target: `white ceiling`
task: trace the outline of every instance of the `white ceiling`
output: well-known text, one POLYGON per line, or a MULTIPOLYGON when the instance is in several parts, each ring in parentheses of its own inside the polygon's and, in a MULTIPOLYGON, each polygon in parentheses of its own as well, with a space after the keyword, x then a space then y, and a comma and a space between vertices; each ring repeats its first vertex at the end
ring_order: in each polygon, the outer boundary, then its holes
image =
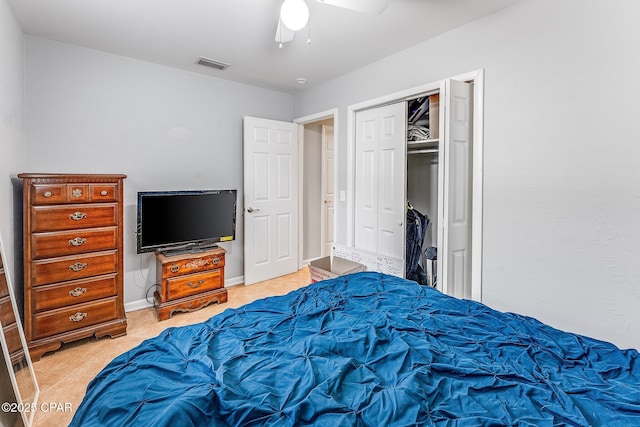
POLYGON ((310 11, 311 44, 307 44, 307 27, 297 33, 295 39, 280 49, 274 39, 281 0, 8 0, 25 33, 37 36, 186 70, 272 89, 291 92, 318 84, 344 74, 512 4, 518 0, 391 0, 387 9, 379 16, 368 15, 307 0, 310 11), (195 64, 199 55, 231 64, 224 72, 195 64), (299 77, 307 78, 308 84, 302 87, 294 81, 299 77))

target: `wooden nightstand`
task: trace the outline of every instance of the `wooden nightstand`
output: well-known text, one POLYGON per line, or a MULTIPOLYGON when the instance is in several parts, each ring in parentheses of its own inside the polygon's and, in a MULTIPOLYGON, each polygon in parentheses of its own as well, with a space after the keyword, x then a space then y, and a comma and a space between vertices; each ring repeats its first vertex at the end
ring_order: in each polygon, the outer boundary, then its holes
POLYGON ((156 254, 158 268, 157 277, 161 280, 156 286, 154 296, 157 313, 159 320, 167 320, 175 311, 194 311, 214 302, 223 303, 227 301, 227 291, 224 287, 225 250, 220 247, 207 251, 166 256, 161 253, 156 254))

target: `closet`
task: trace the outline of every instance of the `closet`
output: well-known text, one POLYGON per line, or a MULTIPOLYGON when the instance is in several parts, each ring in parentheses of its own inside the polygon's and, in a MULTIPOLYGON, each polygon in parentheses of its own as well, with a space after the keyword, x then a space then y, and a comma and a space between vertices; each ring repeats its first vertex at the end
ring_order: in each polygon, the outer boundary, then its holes
POLYGON ((405 277, 424 285, 437 286, 438 209, 439 157, 440 146, 439 133, 440 120, 439 107, 439 92, 406 100, 407 116, 407 160, 406 193, 407 207, 405 238, 406 245, 405 266, 405 277))
POLYGON ((473 84, 447 79, 433 89, 401 98, 389 103, 355 111, 354 178, 354 248, 402 261, 404 268, 403 275, 422 284, 435 286, 449 294, 466 298, 471 298, 472 230, 473 84), (419 269, 414 268, 417 255, 419 269))

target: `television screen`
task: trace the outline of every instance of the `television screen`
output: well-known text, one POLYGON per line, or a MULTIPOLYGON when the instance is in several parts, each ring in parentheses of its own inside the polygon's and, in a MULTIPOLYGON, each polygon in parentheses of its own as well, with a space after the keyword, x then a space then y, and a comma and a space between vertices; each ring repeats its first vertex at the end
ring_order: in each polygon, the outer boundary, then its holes
POLYGON ((189 246, 235 240, 236 206, 237 190, 208 190, 204 191, 166 191, 138 192, 137 217, 137 254, 160 249, 170 249, 174 247, 189 246))

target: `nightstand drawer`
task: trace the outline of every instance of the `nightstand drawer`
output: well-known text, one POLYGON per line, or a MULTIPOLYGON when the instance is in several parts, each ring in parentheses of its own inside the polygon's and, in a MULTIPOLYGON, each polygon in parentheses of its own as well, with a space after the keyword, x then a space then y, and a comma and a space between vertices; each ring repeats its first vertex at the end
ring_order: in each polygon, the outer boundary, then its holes
POLYGON ((186 260, 184 259, 174 262, 168 263, 163 266, 166 270, 165 273, 165 277, 177 277, 192 273, 207 271, 220 268, 225 265, 225 257, 223 253, 222 255, 216 255, 186 260))
POLYGON ((99 226, 114 226, 118 224, 118 211, 117 204, 87 204, 80 206, 38 206, 32 208, 31 212, 32 232, 56 231, 96 227, 99 226))
POLYGON ((221 279, 221 269, 216 269, 206 272, 187 275, 167 280, 167 300, 173 300, 185 297, 220 288, 223 286, 221 279))
POLYGON ((52 259, 32 261, 32 274, 33 286, 59 282, 112 273, 117 272, 117 251, 108 251, 92 254, 88 254, 80 256, 56 258, 52 259))
POLYGON ((105 300, 101 300, 96 302, 76 305, 60 309, 35 314, 33 323, 34 329, 34 337, 37 339, 93 325, 111 320, 116 319, 118 314, 116 301, 116 297, 105 300))
POLYGON ((34 311, 39 312, 100 299, 117 295, 117 287, 116 274, 111 275, 96 277, 50 285, 39 286, 34 288, 34 311))

